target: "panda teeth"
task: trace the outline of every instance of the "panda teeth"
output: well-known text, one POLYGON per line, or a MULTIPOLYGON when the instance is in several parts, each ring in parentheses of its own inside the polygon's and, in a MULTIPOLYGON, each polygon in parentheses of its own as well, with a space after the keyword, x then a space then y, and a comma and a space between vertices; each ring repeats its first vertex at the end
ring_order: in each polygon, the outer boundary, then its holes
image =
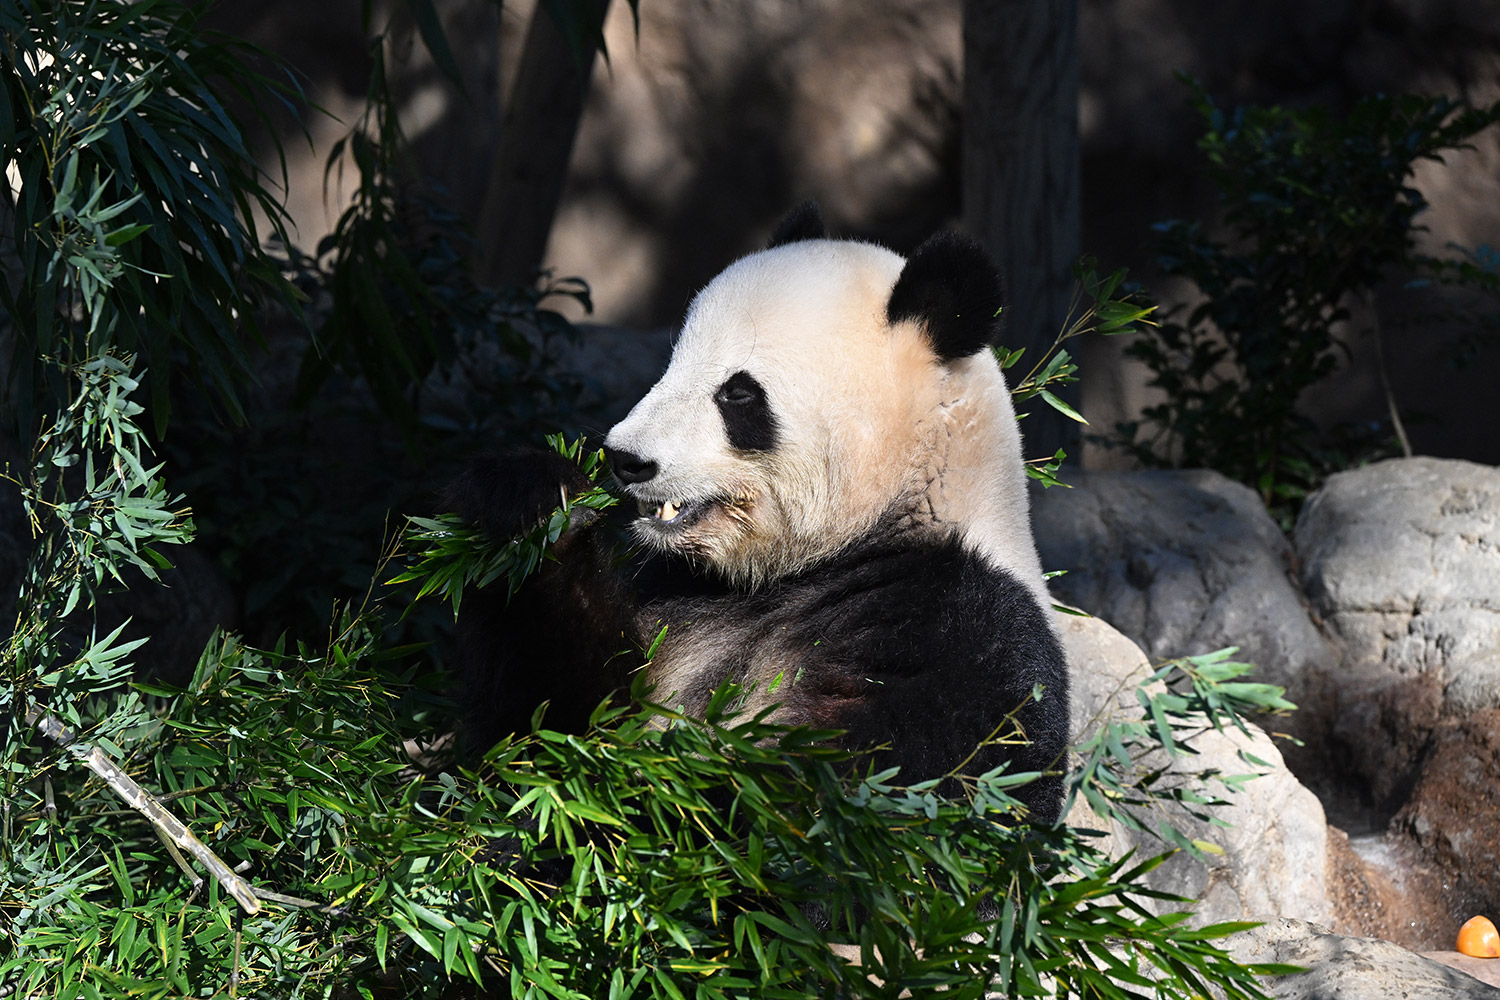
POLYGON ((643 517, 648 517, 662 523, 669 523, 678 519, 684 512, 686 501, 664 501, 657 504, 642 500, 637 502, 639 514, 643 517))

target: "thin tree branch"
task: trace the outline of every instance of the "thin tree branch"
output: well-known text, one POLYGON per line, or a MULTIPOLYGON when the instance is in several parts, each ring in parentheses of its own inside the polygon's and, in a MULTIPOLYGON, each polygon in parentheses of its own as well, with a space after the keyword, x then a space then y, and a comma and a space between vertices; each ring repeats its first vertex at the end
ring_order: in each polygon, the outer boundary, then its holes
MULTIPOLYGON (((81 760, 103 780, 125 801, 152 823, 159 835, 192 854, 240 905, 245 912, 254 915, 260 911, 260 903, 252 887, 235 873, 179 820, 120 768, 98 746, 90 746, 86 753, 74 748, 81 760)), ((71 744, 75 735, 59 720, 34 705, 26 714, 27 723, 34 726, 45 736, 63 745, 71 744)))
POLYGON ((1394 430, 1404 457, 1409 458, 1413 456, 1412 448, 1397 406, 1389 376, 1384 352, 1382 328, 1378 312, 1375 305, 1373 293, 1366 296, 1367 304, 1371 310, 1372 324, 1371 331, 1373 338, 1377 372, 1394 430))

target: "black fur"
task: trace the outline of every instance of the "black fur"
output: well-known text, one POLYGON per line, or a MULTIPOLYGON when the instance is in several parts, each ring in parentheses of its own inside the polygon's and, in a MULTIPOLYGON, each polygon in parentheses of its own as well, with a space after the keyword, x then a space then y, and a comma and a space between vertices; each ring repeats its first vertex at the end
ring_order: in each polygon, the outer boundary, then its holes
MULTIPOLYGON (((956 769, 975 776, 1009 760, 1011 772, 1063 768, 1069 717, 1068 677, 1062 648, 1029 589, 1007 573, 995 570, 953 538, 940 542, 878 532, 823 564, 748 595, 680 564, 661 562, 639 580, 645 589, 641 617, 649 629, 668 623, 669 633, 703 629, 727 635, 718 669, 703 676, 697 689, 678 693, 689 710, 726 679, 743 680, 750 656, 768 644, 790 651, 802 674, 785 680, 775 693, 794 722, 847 731, 843 743, 851 750, 875 749, 874 767, 899 765, 904 784, 940 777, 956 769), (1013 710, 1029 744, 986 747, 967 760, 983 739, 1011 734, 1003 719, 1013 710), (1045 689, 1040 702, 1029 698, 1037 683, 1045 689)), ((1061 806, 1062 778, 1050 775, 1018 792, 1039 822, 1055 821, 1061 806)))
POLYGON ((768 451, 775 449, 778 438, 778 422, 769 405, 766 393, 761 383, 747 372, 739 371, 729 377, 715 392, 714 401, 721 415, 729 443, 735 450, 768 451))
MULTIPOLYGON (((519 592, 508 600, 504 580, 467 591, 462 602, 455 659, 456 689, 466 746, 477 755, 508 734, 529 732, 535 710, 547 701, 546 725, 565 732, 583 732, 594 707, 627 684, 631 660, 616 654, 632 649, 631 602, 611 558, 611 547, 596 528, 578 525, 587 518, 575 510, 575 525, 552 547, 557 559, 546 561, 519 592)), ((559 505, 561 488, 575 494, 590 485, 576 464, 552 452, 524 451, 479 457, 440 497, 442 509, 456 512, 498 541, 516 536, 559 505)))
MULTIPOLYGON (((1061 768, 1068 725, 1068 684, 1064 655, 1030 589, 951 539, 923 538, 887 527, 801 574, 748 593, 676 560, 655 559, 626 576, 612 567, 598 523, 569 529, 549 561, 508 604, 499 585, 466 595, 460 625, 460 682, 473 749, 481 750, 506 733, 527 731, 534 707, 549 699, 548 727, 581 733, 595 704, 624 685, 637 657, 614 655, 632 645, 642 648, 664 623, 670 638, 696 636, 720 654, 685 691, 657 693, 692 709, 725 679, 745 680, 753 653, 774 649, 799 669, 775 691, 789 722, 846 730, 849 749, 876 749, 874 766, 899 765, 906 783, 942 776, 957 768, 973 776, 1009 760, 1012 771, 1061 768), (973 750, 1017 709, 1017 719, 1031 743, 973 750), (1041 702, 1028 701, 1035 684, 1045 688, 1041 702)), ((482 460, 447 493, 450 506, 482 524, 527 526, 557 492, 559 480, 574 484, 579 476, 549 456, 482 460)), ((1019 791, 1037 821, 1056 820, 1061 804, 1061 780, 1050 776, 1019 791)))
POLYGON ((998 271, 982 247, 973 239, 950 231, 932 236, 912 253, 894 287, 887 306, 888 322, 913 320, 923 324, 935 352, 945 362, 977 353, 990 343, 998 327, 998 315, 1004 299, 998 271))
POLYGON ((826 238, 827 234, 826 227, 815 200, 808 199, 795 207, 778 223, 767 242, 766 249, 800 241, 826 238))

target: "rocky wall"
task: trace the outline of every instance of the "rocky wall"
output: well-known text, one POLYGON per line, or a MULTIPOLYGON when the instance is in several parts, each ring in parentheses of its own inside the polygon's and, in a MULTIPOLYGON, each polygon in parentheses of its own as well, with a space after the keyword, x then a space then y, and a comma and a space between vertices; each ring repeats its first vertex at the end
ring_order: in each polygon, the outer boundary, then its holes
POLYGON ((1075 473, 1066 477, 1073 486, 1034 493, 1034 525, 1045 569, 1067 571, 1051 583, 1055 595, 1117 626, 1155 659, 1198 654, 1231 644, 1302 707, 1290 719, 1265 719, 1264 727, 1297 733, 1306 746, 1281 745, 1293 772, 1320 795, 1338 825, 1352 832, 1325 867, 1347 887, 1333 895, 1344 920, 1375 926, 1400 943, 1440 948, 1446 928, 1472 912, 1500 912, 1500 545, 1500 469, 1460 461, 1420 458, 1387 461, 1336 475, 1306 504, 1290 541, 1281 535, 1250 492, 1212 472, 1075 473))

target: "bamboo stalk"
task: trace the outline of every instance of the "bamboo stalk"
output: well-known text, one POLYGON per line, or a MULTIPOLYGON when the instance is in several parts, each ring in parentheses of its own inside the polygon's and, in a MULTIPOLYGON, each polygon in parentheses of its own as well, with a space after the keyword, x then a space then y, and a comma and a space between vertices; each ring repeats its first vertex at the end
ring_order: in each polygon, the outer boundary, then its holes
MULTIPOLYGON (((246 913, 253 915, 259 912, 261 905, 251 885, 236 874, 205 844, 200 840, 177 818, 119 767, 98 746, 90 746, 86 753, 79 753, 81 760, 125 801, 151 822, 161 836, 196 858, 239 904, 246 913)), ((73 734, 61 721, 34 706, 27 712, 26 723, 36 726, 42 734, 64 745, 72 743, 73 734)))

